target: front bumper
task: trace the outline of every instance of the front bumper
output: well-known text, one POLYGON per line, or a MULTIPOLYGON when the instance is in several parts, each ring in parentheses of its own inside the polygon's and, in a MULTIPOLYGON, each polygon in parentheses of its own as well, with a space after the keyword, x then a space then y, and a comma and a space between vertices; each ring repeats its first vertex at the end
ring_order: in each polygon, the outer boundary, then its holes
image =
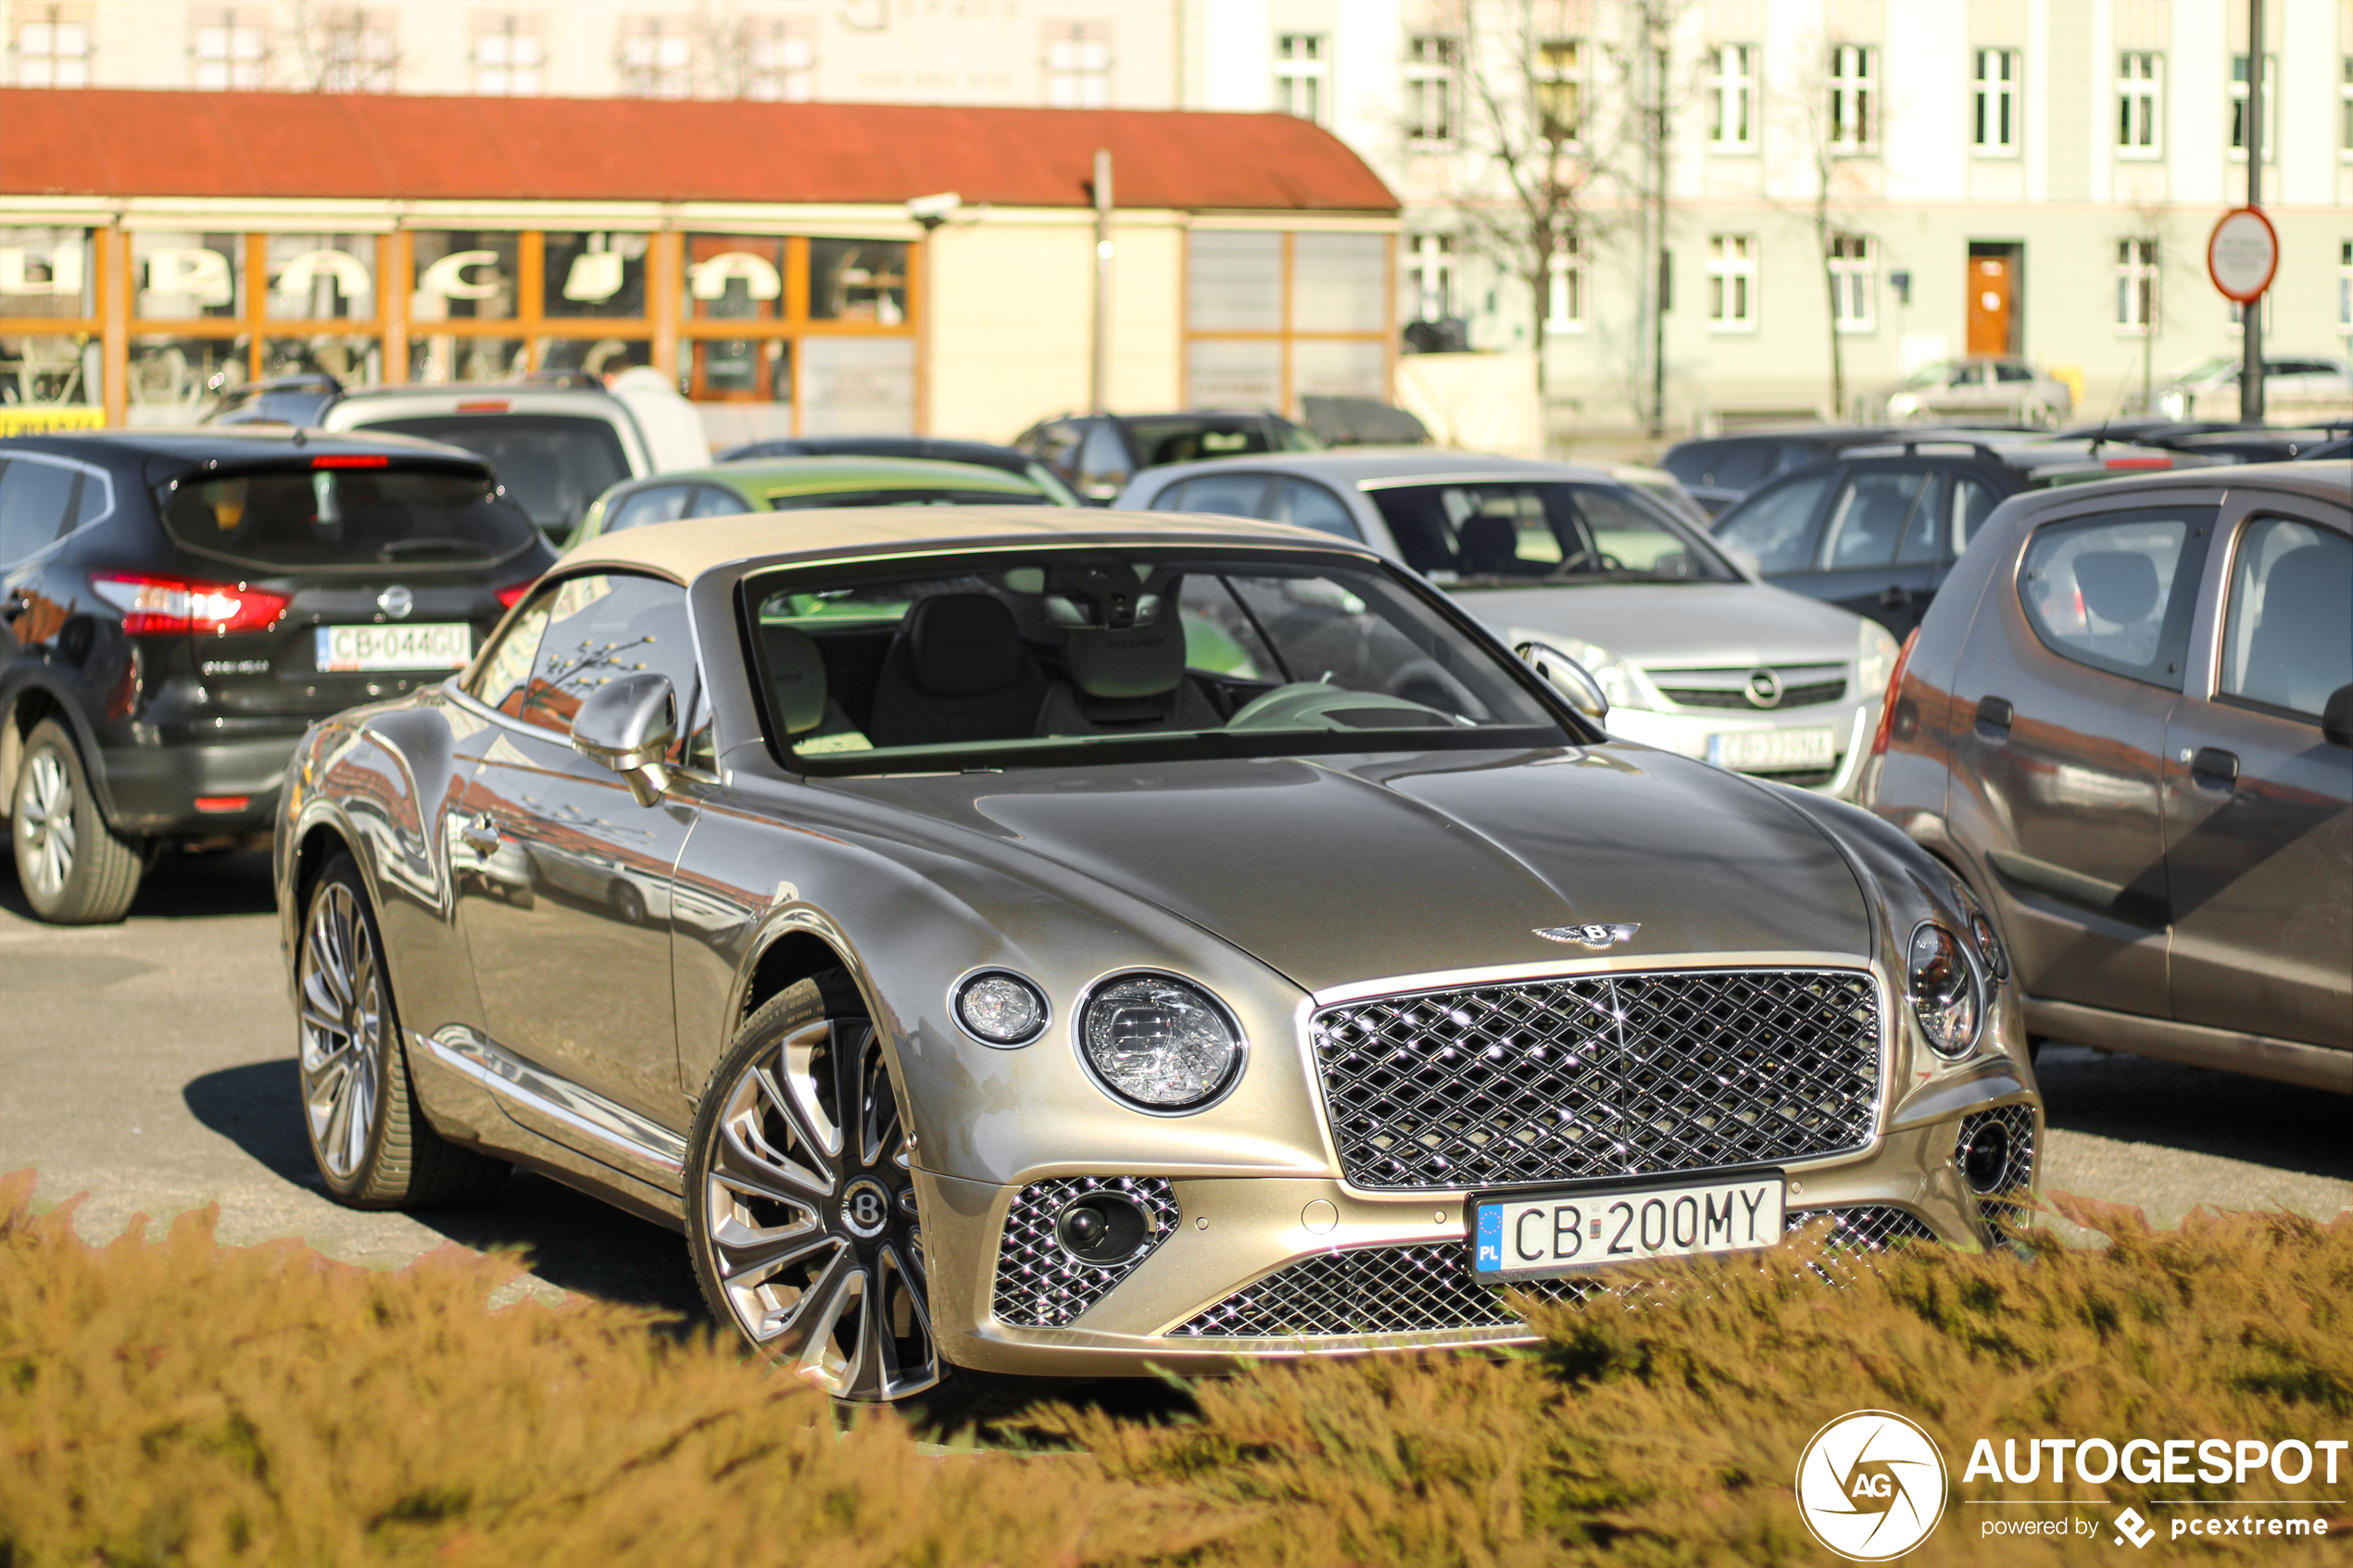
MULTIPOLYGON (((1368 1193, 1323 1178, 1179 1179, 1167 1184, 1179 1216, 1154 1250, 1061 1327, 1019 1326, 1000 1317, 1000 1273, 1012 1249, 1000 1245, 1026 1187, 964 1181, 916 1172, 931 1259, 934 1323, 949 1360, 979 1370, 1034 1375, 1141 1376, 1162 1369, 1195 1374, 1232 1371, 1250 1359, 1526 1343, 1532 1337, 1487 1287, 1469 1286, 1458 1269, 1467 1251, 1464 1192, 1368 1193), (1269 1320, 1259 1298, 1277 1277, 1293 1320, 1380 1322, 1377 1331, 1260 1336, 1230 1332, 1269 1320), (1301 1317, 1299 1291, 1354 1291, 1354 1298, 1301 1317), (1366 1267, 1295 1267, 1328 1258, 1366 1267)), ((1830 1214, 1843 1222, 1831 1243, 1869 1253, 1894 1233, 1969 1247, 1997 1242, 1994 1222, 2017 1223, 2018 1213, 1972 1194, 1957 1160, 1968 1119, 2015 1105, 2040 1138, 2040 1118, 2013 1079, 1993 1077, 1982 1098, 1941 1108, 1937 1120, 1887 1132, 1862 1154, 1785 1164, 1792 1222, 1830 1214)))
POLYGON ((1833 759, 1828 768, 1742 769, 1758 777, 1780 780, 1848 800, 1856 799, 1862 768, 1879 716, 1880 702, 1875 693, 1870 699, 1763 712, 1725 709, 1660 710, 1614 708, 1604 722, 1611 734, 1701 760, 1718 761, 1725 736, 1830 728, 1832 733, 1833 759))

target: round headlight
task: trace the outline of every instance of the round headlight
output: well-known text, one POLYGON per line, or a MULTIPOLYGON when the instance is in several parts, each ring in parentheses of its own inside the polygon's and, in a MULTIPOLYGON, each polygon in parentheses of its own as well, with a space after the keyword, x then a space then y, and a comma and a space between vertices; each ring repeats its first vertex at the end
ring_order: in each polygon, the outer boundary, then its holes
POLYGON ((969 977, 958 989, 953 1005, 959 1021, 965 1029, 991 1046, 1017 1046, 1034 1039, 1045 1027, 1050 1013, 1043 995, 1033 985, 1015 975, 1001 972, 988 972, 969 977))
POLYGON ((1959 939, 1941 926, 1925 922, 1915 931, 1911 939, 1907 970, 1909 997, 1916 1015, 1932 1048, 1942 1055, 1955 1058, 1967 1052, 1974 1042, 1979 1026, 1980 1001, 1977 977, 1959 939))
POLYGON ((1987 971, 1995 981, 2007 980, 2010 972, 2005 948, 1986 915, 1981 910, 1972 910, 1970 918, 1971 933, 1987 971))
POLYGON ((1183 982, 1153 973, 1119 976, 1097 988, 1085 1006, 1078 1030, 1080 1050, 1101 1082, 1118 1096, 1150 1110, 1177 1110, 1200 1104, 1224 1090, 1239 1071, 1243 1047, 1239 1030, 1224 1009, 1202 990, 1183 982))

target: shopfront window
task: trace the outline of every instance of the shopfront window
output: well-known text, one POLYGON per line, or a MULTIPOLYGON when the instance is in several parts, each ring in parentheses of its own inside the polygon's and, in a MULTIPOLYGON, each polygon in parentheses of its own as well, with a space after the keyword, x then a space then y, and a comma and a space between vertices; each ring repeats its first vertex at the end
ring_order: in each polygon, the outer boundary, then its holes
POLYGON ((1186 388, 1189 408, 1265 408, 1298 417, 1305 395, 1335 395, 1386 399, 1390 374, 1389 329, 1394 314, 1393 238, 1385 232, 1197 230, 1189 236, 1186 300, 1186 388))
POLYGON ((408 315, 412 322, 510 320, 517 315, 520 236, 511 232, 419 232, 409 236, 414 279, 408 315))
POLYGON ((272 320, 372 320, 376 314, 375 289, 376 240, 373 236, 281 234, 267 236, 265 253, 270 285, 266 315, 272 320))
POLYGON ((650 237, 640 232, 547 233, 544 245, 542 316, 643 319, 648 308, 644 275, 650 237))
POLYGON ((812 320, 870 322, 884 326, 900 326, 906 321, 907 245, 903 242, 822 239, 809 241, 811 281, 809 313, 812 320))
POLYGON ((195 420, 214 398, 251 379, 252 339, 243 335, 217 337, 141 334, 132 336, 129 348, 127 387, 131 423, 184 423, 195 420))
POLYGON ((132 234, 132 254, 136 291, 134 316, 148 320, 237 320, 245 315, 245 274, 242 235, 218 233, 184 233, 142 231, 132 234))
POLYGON ((16 428, 19 410, 94 408, 102 400, 95 256, 91 232, 81 228, 0 227, 0 434, 16 428))

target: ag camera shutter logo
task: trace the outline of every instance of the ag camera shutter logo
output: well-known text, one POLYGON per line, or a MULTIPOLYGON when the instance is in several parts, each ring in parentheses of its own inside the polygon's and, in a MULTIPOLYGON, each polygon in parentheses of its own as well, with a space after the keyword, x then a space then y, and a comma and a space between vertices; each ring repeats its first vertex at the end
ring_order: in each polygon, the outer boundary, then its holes
POLYGON ((1878 1562, 1900 1557, 1928 1538, 1946 1505, 1947 1471, 1936 1443, 1915 1423, 1888 1411, 1861 1411, 1833 1420, 1816 1433, 1800 1458, 1795 1487, 1802 1518, 1816 1539, 1831 1551, 1855 1562, 1878 1562))

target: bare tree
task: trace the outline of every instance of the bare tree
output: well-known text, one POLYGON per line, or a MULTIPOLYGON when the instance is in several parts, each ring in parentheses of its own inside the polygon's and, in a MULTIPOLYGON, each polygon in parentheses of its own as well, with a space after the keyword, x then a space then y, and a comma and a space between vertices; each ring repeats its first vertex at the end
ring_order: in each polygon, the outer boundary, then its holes
POLYGON ((372 27, 368 12, 359 6, 314 4, 312 0, 296 0, 291 29, 303 90, 321 93, 384 93, 392 90, 401 58, 388 28, 372 27))
POLYGON ((2120 259, 2119 289, 2133 291, 2138 298, 2120 301, 2120 322, 2127 318, 2123 307, 2129 304, 2140 323, 2140 414, 2154 413, 2153 364, 2155 347, 2164 321, 2166 271, 2173 263, 2171 208, 2160 200, 2144 199, 2132 203, 2128 226, 2118 237, 2120 259))
POLYGON ((1874 70, 1856 69, 1843 77, 1836 71, 1841 55, 1859 67, 1878 52, 1869 45, 1831 44, 1818 37, 1808 41, 1808 61, 1791 89, 1775 96, 1781 118, 1797 135, 1810 178, 1810 195, 1802 211, 1813 243, 1823 286, 1830 355, 1831 419, 1848 418, 1837 263, 1841 242, 1871 243, 1857 216, 1862 200, 1869 194, 1859 174, 1859 160, 1876 155, 1886 114, 1874 70))

